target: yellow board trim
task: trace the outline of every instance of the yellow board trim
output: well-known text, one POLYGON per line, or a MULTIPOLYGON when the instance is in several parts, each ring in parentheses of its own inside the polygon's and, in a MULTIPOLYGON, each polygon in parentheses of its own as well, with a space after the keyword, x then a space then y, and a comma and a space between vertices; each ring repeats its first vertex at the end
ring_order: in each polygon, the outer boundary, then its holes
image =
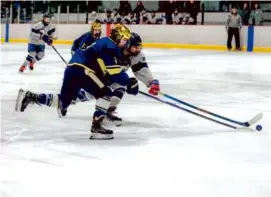
MULTIPOLYGON (((143 46, 147 48, 158 48, 177 49, 186 49, 205 50, 218 50, 223 51, 227 50, 226 46, 220 45, 214 45, 194 44, 184 44, 164 43, 143 43, 143 46)), ((271 52, 271 47, 254 47, 253 52, 271 52)), ((28 39, 16 39, 11 38, 9 41, 11 43, 27 43, 28 41, 28 39)), ((56 40, 55 39, 54 44, 73 44, 73 41, 71 40, 56 40)), ((5 38, 1 38, 1 43, 5 42, 5 38)), ((242 47, 243 51, 246 51, 246 47, 242 47)))
POLYGON ((271 47, 254 47, 253 52, 271 52, 271 47))

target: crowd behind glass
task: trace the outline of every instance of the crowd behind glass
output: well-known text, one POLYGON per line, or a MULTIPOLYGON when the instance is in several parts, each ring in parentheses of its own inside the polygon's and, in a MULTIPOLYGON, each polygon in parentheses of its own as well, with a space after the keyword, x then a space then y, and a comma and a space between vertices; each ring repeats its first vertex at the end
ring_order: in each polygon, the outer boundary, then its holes
POLYGON ((57 13, 59 4, 61 13, 67 12, 67 6, 69 6, 69 13, 83 13, 87 12, 90 13, 88 18, 89 22, 97 19, 104 23, 119 23, 119 22, 127 24, 177 24, 182 25, 191 24, 197 24, 197 17, 200 12, 229 12, 232 5, 234 4, 238 8, 238 12, 242 18, 243 25, 263 25, 264 22, 263 11, 260 5, 266 8, 266 10, 271 10, 271 2, 263 1, 246 1, 248 2, 240 1, 195 1, 191 0, 181 1, 172 0, 168 1, 140 1, 136 2, 130 1, 88 1, 90 2, 82 1, 2 1, 1 8, 1 19, 5 18, 9 13, 10 8, 12 8, 12 23, 16 23, 18 12, 18 8, 20 8, 20 16, 24 15, 24 20, 20 21, 31 20, 31 19, 33 13, 45 13, 43 12, 57 13))

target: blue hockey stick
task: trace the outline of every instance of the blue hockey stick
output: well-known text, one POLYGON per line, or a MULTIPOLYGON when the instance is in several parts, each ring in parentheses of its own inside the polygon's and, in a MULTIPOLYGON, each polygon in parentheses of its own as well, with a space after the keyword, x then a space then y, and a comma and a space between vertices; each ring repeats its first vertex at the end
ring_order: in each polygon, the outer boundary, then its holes
POLYGON ((139 93, 148 97, 156 100, 160 102, 171 106, 182 110, 189 113, 208 120, 224 126, 234 129, 242 131, 255 131, 254 129, 250 128, 243 128, 234 126, 223 122, 203 115, 198 113, 182 107, 173 103, 166 101, 163 100, 157 97, 153 96, 141 91, 139 91, 139 93))
POLYGON ((161 92, 158 93, 163 96, 179 103, 192 108, 204 113, 208 114, 220 119, 225 120, 232 123, 243 126, 248 127, 254 124, 262 119, 263 114, 261 113, 259 113, 250 120, 246 122, 242 122, 231 119, 220 115, 206 110, 190 104, 181 100, 178 99, 165 93, 161 92))

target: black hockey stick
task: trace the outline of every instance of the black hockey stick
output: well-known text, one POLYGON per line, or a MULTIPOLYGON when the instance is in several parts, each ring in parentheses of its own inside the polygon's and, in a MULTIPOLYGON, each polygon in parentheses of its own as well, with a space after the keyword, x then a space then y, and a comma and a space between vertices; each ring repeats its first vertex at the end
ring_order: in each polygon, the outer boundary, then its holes
POLYGON ((51 46, 58 55, 66 65, 67 66, 68 66, 67 62, 65 60, 62 56, 54 46, 55 45, 51 45, 51 46))
POLYGON ((232 129, 235 129, 239 131, 255 131, 254 129, 245 127, 237 127, 221 121, 217 120, 214 119, 203 115, 188 109, 182 107, 170 102, 166 101, 163 100, 157 97, 153 96, 141 91, 138 92, 143 95, 156 100, 163 103, 179 109, 189 113, 208 120, 224 126, 228 127, 232 129))
POLYGON ((248 121, 246 122, 242 122, 234 120, 224 116, 220 115, 198 107, 181 100, 174 97, 165 93, 161 92, 158 93, 163 96, 179 103, 197 110, 203 113, 205 113, 209 115, 213 116, 220 119, 225 120, 232 123, 243 126, 248 127, 256 123, 261 120, 263 115, 262 113, 258 113, 258 114, 248 121))

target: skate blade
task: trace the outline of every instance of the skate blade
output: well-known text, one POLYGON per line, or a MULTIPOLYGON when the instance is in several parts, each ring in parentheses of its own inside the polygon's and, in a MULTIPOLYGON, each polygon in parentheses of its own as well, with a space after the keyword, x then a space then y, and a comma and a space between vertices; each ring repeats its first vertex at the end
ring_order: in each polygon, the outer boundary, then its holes
POLYGON ((19 89, 17 99, 16 100, 15 111, 22 111, 21 108, 21 104, 23 97, 24 99, 25 91, 23 89, 19 89))
POLYGON ((61 112, 61 106, 59 105, 61 105, 58 95, 57 97, 57 111, 59 118, 60 118, 64 117, 61 112))
POLYGON ((91 140, 109 140, 114 139, 114 138, 113 134, 104 134, 96 133, 92 133, 90 137, 88 138, 91 140))

